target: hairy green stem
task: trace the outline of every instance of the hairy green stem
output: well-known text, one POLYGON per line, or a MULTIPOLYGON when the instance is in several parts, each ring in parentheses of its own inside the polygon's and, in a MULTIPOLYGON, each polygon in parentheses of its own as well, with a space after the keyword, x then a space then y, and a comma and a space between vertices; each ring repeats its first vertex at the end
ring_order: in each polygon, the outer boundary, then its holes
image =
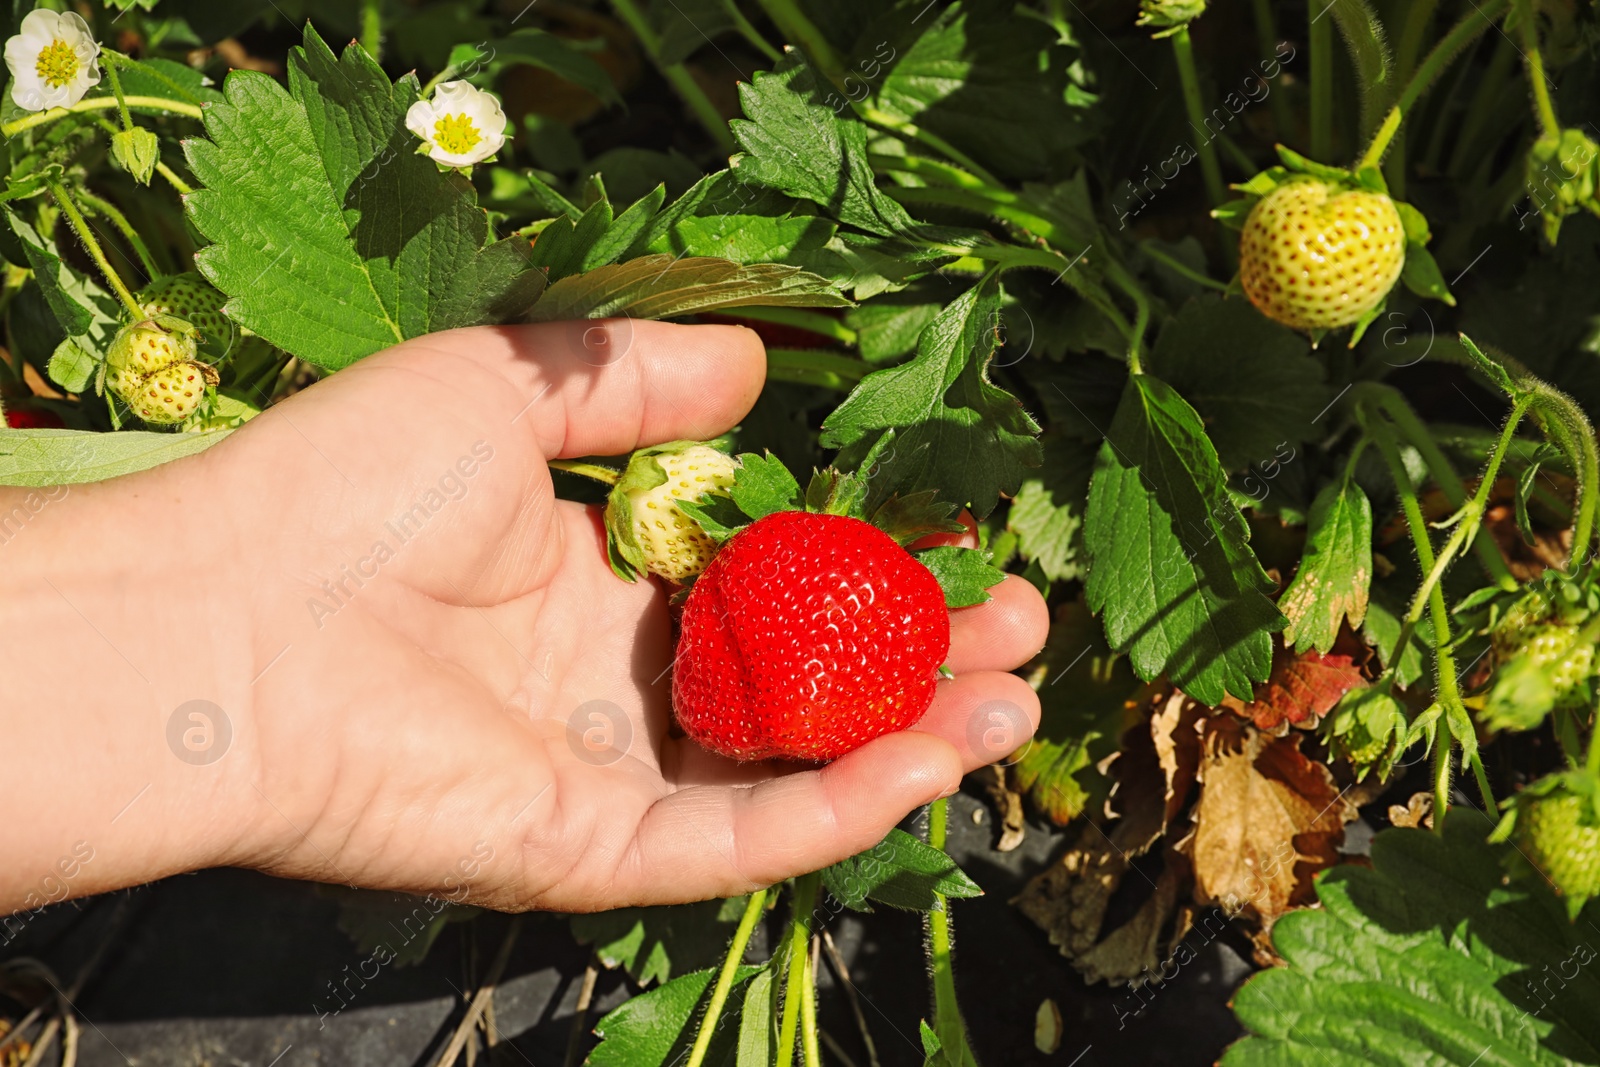
POLYGON ((821 386, 847 392, 874 368, 860 360, 825 350, 782 348, 768 348, 767 353, 767 380, 821 386))
MULTIPOLYGON (((1465 715, 1454 658, 1449 646, 1451 639, 1447 608, 1441 588, 1435 583, 1429 596, 1429 610, 1434 632, 1433 648, 1436 668, 1436 700, 1447 709, 1437 721, 1434 779, 1435 801, 1434 830, 1441 833, 1448 802, 1451 757, 1454 743, 1449 709, 1453 708, 1465 715)), ((1422 570, 1426 573, 1433 569, 1435 556, 1416 490, 1406 469, 1391 427, 1381 417, 1368 420, 1367 431, 1383 457, 1393 480, 1422 570)))
POLYGON ((613 6, 665 79, 709 134, 720 152, 730 154, 738 149, 726 121, 686 67, 680 63, 671 64, 663 62, 660 57, 660 37, 650 24, 635 0, 612 0, 613 6))
POLYGON ((155 168, 182 197, 190 193, 194 190, 166 164, 158 160, 155 168))
POLYGON ((1229 291, 1229 286, 1197 271, 1173 257, 1146 243, 1140 246, 1140 251, 1183 277, 1200 285, 1225 293, 1229 291))
POLYGON ((997 188, 1003 185, 1001 181, 974 159, 938 135, 918 125, 872 107, 856 107, 857 115, 868 123, 923 144, 937 151, 978 177, 985 185, 997 188))
POLYGON ((1549 90, 1548 79, 1542 57, 1536 19, 1536 0, 1513 0, 1529 81, 1535 104, 1535 112, 1541 127, 1543 137, 1547 139, 1559 139, 1562 131, 1549 90))
POLYGON ((759 0, 761 7, 786 39, 802 49, 812 63, 834 85, 840 88, 847 72, 835 49, 822 33, 793 0, 759 0))
POLYGON ((147 277, 154 278, 162 273, 142 238, 119 209, 109 202, 85 190, 80 190, 79 197, 90 210, 108 219, 128 243, 138 257, 147 277))
POLYGON ((1486 0, 1476 5, 1437 43, 1410 78, 1397 101, 1389 111, 1357 164, 1357 169, 1378 165, 1405 117, 1432 83, 1450 64, 1461 50, 1492 26, 1495 19, 1504 14, 1510 0, 1486 0))
POLYGON ((781 59, 782 53, 769 42, 746 17, 736 3, 728 3, 725 8, 734 21, 735 28, 745 40, 765 56, 771 62, 775 64, 781 59))
POLYGON ((1309 29, 1310 133, 1310 155, 1316 160, 1326 162, 1330 160, 1332 152, 1333 96, 1333 25, 1328 13, 1329 4, 1324 0, 1308 0, 1309 29))
POLYGON ((752 933, 764 909, 769 890, 764 888, 756 891, 750 895, 746 908, 727 951, 704 1016, 701 1021, 686 1067, 701 1067, 716 1031, 720 1017, 752 933))
MULTIPOLYGON (((1272 0, 1253 0, 1255 23, 1259 50, 1263 59, 1276 56, 1279 43, 1277 27, 1272 0)), ((1274 88, 1269 94, 1269 107, 1273 120, 1275 140, 1279 142, 1289 142, 1294 140, 1295 125, 1293 112, 1286 95, 1274 88)))
MULTIPOLYGON (((1373 382, 1360 382, 1354 387, 1355 399, 1370 398, 1393 422, 1407 442, 1417 449, 1434 480, 1452 508, 1458 509, 1468 500, 1464 484, 1427 428, 1398 390, 1389 385, 1373 382)), ((1518 583, 1487 531, 1480 531, 1474 541, 1474 549, 1489 578, 1502 589, 1511 590, 1517 588, 1518 583)))
MULTIPOLYGON (((117 108, 120 102, 114 97, 88 97, 67 108, 55 108, 45 111, 32 113, 0 126, 0 135, 8 138, 26 130, 50 123, 73 115, 117 108)), ((202 114, 199 106, 159 97, 128 95, 123 101, 129 108, 144 108, 166 111, 199 120, 202 114)))
POLYGON ((1474 752, 1469 760, 1486 810, 1490 817, 1498 821, 1500 814, 1500 809, 1497 803, 1479 752, 1474 752))
POLYGON ((567 460, 548 460, 546 465, 553 469, 585 477, 610 486, 615 486, 621 477, 621 473, 615 469, 596 464, 567 460))
MULTIPOLYGON (((935 906, 928 914, 928 951, 934 987, 934 1029, 946 1053, 953 1063, 963 1062, 962 1050, 966 1048, 965 1026, 961 1016, 954 981, 952 957, 952 938, 949 917, 949 900, 942 894, 935 893, 935 906)), ((942 798, 929 804, 929 845, 942 851, 946 842, 948 810, 948 798, 942 798)))
POLYGON ((1184 24, 1170 38, 1177 67, 1189 123, 1196 136, 1202 173, 1208 196, 1213 207, 1220 206, 1228 199, 1214 145, 1205 128, 1205 111, 1188 27, 1184 24))
POLYGON ((877 153, 869 153, 869 162, 880 173, 901 173, 910 174, 941 185, 968 190, 985 196, 1004 191, 963 168, 941 161, 913 155, 892 155, 877 153))
POLYGON ((133 122, 122 87, 117 62, 113 60, 103 64, 111 90, 116 100, 124 132, 133 129, 133 122))
MULTIPOLYGON (((811 921, 820 882, 820 873, 813 873, 796 878, 793 902, 793 917, 786 937, 787 975, 776 1062, 777 1067, 792 1067, 797 1034, 800 1028, 805 984, 815 979, 809 974, 811 921)), ((812 1032, 804 1038, 807 1048, 815 1047, 816 1035, 812 1032)))
POLYGON ((1460 515, 1456 526, 1418 590, 1406 617, 1408 621, 1414 623, 1420 620, 1429 597, 1464 544, 1477 536, 1499 469, 1514 437, 1515 431, 1534 401, 1533 395, 1526 395, 1516 402, 1491 453, 1477 490, 1460 515))
POLYGON ((144 311, 108 259, 102 247, 84 218, 80 210, 62 183, 53 181, 47 187, 67 218, 77 235, 115 293, 136 322, 146 318, 144 311))
POLYGON ((381 61, 382 25, 382 0, 362 0, 360 15, 360 31, 359 42, 362 47, 375 62, 381 61))

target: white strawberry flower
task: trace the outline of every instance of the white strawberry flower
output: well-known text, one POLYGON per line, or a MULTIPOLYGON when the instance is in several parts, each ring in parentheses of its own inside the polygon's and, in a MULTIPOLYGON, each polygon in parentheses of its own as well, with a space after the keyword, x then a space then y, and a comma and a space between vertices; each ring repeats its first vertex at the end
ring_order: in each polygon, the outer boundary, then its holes
POLYGON ((101 78, 98 62, 100 48, 84 19, 76 13, 36 9, 22 19, 19 33, 6 40, 5 59, 12 77, 11 95, 17 106, 30 111, 41 111, 56 107, 69 107, 77 103, 101 78))
POLYGON ((507 119, 496 97, 461 80, 443 82, 437 88, 431 100, 419 100, 411 105, 406 116, 406 126, 424 142, 428 156, 440 164, 451 167, 468 167, 491 158, 506 142, 507 119))

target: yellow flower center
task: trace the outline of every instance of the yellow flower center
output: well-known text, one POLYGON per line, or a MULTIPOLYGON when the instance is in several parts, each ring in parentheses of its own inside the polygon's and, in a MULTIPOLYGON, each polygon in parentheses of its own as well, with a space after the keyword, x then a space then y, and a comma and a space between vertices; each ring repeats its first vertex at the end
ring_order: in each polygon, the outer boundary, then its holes
POLYGON ((39 52, 36 64, 36 72, 40 79, 53 88, 60 88, 68 84, 80 71, 80 61, 72 45, 62 39, 57 39, 39 52))
POLYGON ((464 155, 483 139, 470 117, 463 113, 443 116, 436 121, 434 142, 438 147, 453 155, 464 155))

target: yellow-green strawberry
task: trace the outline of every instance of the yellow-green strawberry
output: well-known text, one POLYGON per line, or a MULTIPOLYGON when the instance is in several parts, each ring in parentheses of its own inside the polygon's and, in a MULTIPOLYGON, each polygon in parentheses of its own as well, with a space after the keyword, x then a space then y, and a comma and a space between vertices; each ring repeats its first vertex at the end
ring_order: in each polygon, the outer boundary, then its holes
POLYGON ((1518 805, 1515 824, 1516 843, 1526 858, 1543 872, 1561 895, 1568 898, 1575 909, 1600 893, 1600 823, 1590 797, 1558 789, 1543 795, 1529 798, 1518 805))
POLYGON ((1553 706, 1557 708, 1581 708, 1587 706, 1588 694, 1583 684, 1594 672, 1595 645, 1580 638, 1580 618, 1557 610, 1555 604, 1538 593, 1528 593, 1511 608, 1493 631, 1492 640, 1498 662, 1503 665, 1523 659, 1544 673, 1552 688, 1553 706))
POLYGON ((1380 303, 1399 279, 1404 265, 1406 240, 1399 213, 1390 197, 1371 191, 1351 189, 1310 177, 1286 182, 1262 197, 1248 214, 1240 243, 1240 280, 1248 299, 1266 316, 1299 331, 1330 330, 1355 323, 1380 303))
POLYGON ((619 574, 630 579, 643 570, 675 582, 682 582, 702 572, 717 550, 716 543, 678 505, 679 501, 696 502, 708 494, 723 494, 734 482, 738 461, 715 448, 698 442, 677 442, 636 452, 610 496, 605 513, 614 565, 619 574))
POLYGON ((163 277, 153 281, 137 295, 137 301, 150 318, 165 315, 184 320, 193 325, 201 333, 201 340, 225 345, 232 335, 235 326, 222 311, 226 298, 197 273, 187 272, 163 277))
POLYGON ((167 315, 122 327, 107 351, 107 385, 142 420, 153 425, 176 425, 195 412, 204 398, 206 387, 217 382, 216 371, 196 359, 197 352, 194 332, 187 323, 167 315))

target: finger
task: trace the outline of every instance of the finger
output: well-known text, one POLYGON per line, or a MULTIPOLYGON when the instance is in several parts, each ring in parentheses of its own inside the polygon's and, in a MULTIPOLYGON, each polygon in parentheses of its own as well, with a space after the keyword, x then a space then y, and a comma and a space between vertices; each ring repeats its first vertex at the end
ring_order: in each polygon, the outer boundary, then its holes
POLYGON ((1044 645, 1049 630, 1049 613, 1045 600, 1029 581, 1013 574, 990 590, 991 599, 984 604, 951 611, 951 644, 946 663, 957 674, 973 671, 1010 671, 1029 661, 1044 645))
POLYGON ((499 331, 500 343, 483 346, 483 354, 513 386, 513 392, 528 408, 518 416, 537 434, 540 446, 548 458, 622 454, 641 446, 677 439, 709 439, 726 431, 751 409, 765 381, 765 351, 755 332, 739 326, 674 324, 627 318, 528 325, 499 331))
POLYGON ((620 862, 613 884, 630 887, 628 895, 639 903, 682 901, 685 885, 696 885, 699 897, 732 895, 818 869, 874 846, 910 811, 959 787, 961 759, 948 743, 927 734, 904 732, 882 737, 822 768, 778 777, 750 788, 694 787, 677 791, 654 804, 641 821, 632 845, 620 862))
POLYGON ((979 672, 961 676, 940 685, 938 693, 928 712, 911 730, 939 737, 959 752, 964 772, 1002 760, 1024 747, 1038 726, 1041 711, 1038 696, 1026 682, 1016 675, 1000 672, 979 672))

